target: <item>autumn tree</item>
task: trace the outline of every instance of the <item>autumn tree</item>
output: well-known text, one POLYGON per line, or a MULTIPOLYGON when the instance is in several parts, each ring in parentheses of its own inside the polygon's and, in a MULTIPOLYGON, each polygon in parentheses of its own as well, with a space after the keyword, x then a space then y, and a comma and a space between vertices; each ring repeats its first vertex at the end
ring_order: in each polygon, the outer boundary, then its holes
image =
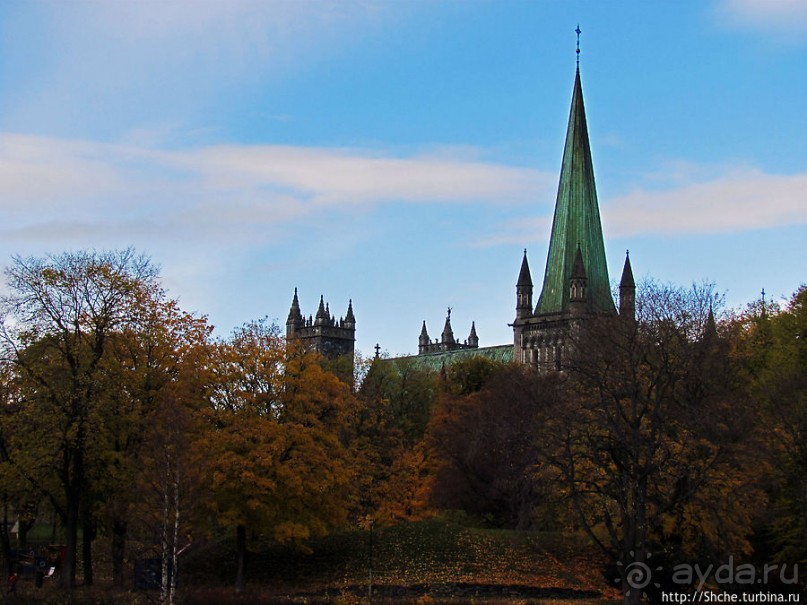
POLYGON ((733 319, 734 356, 744 371, 752 398, 761 411, 765 428, 764 441, 770 461, 770 470, 766 475, 770 506, 759 525, 759 547, 781 562, 805 565, 807 560, 807 491, 804 478, 807 474, 807 320, 807 287, 802 286, 782 308, 763 299, 756 301, 733 319))
POLYGON ((537 519, 536 510, 541 507, 545 517, 548 509, 544 493, 545 487, 535 476, 535 467, 538 462, 536 438, 542 427, 542 411, 557 398, 557 377, 541 375, 531 369, 520 366, 495 364, 480 358, 456 364, 447 370, 445 383, 427 430, 426 441, 436 469, 430 488, 430 501, 433 506, 443 509, 459 509, 495 526, 525 529, 539 525, 546 526, 550 519, 537 519))
POLYGON ((141 302, 159 294, 157 271, 147 258, 129 250, 112 252, 80 251, 38 258, 15 257, 5 273, 9 293, 0 300, 3 321, 0 336, 4 361, 12 364, 21 381, 20 430, 16 450, 20 457, 15 463, 50 501, 64 524, 67 547, 61 576, 64 586, 74 588, 79 527, 83 525, 85 548, 85 581, 92 583, 92 568, 88 545, 92 537, 92 508, 90 476, 98 446, 96 439, 101 424, 104 357, 108 354, 112 336, 141 317, 141 302))
POLYGON ((215 363, 216 378, 207 415, 208 428, 199 445, 209 458, 209 479, 219 523, 235 530, 237 550, 236 591, 244 588, 248 532, 282 542, 301 542, 345 523, 352 500, 352 464, 341 436, 355 402, 350 387, 320 366, 318 357, 283 341, 276 326, 261 321, 250 323, 237 330, 229 340, 220 344, 215 363))
POLYGON ((361 514, 366 518, 385 523, 407 519, 417 519, 428 513, 429 482, 434 470, 424 440, 424 435, 434 408, 440 374, 418 364, 416 360, 375 358, 369 368, 358 393, 361 404, 353 425, 355 432, 350 442, 357 459, 362 461, 359 474, 361 514))
POLYGON ((166 478, 158 473, 158 480, 154 475, 154 457, 173 456, 170 461, 163 460, 157 465, 162 473, 166 463, 173 467, 170 484, 175 484, 180 460, 191 443, 189 417, 202 408, 206 393, 210 327, 205 319, 182 311, 176 301, 159 296, 141 301, 139 318, 111 335, 108 352, 103 361, 105 387, 103 391, 103 423, 98 434, 100 458, 95 467, 98 472, 93 482, 98 492, 104 495, 97 507, 102 526, 111 536, 113 584, 123 585, 123 569, 128 531, 134 517, 139 516, 141 522, 150 518, 154 509, 163 510, 164 502, 155 503, 143 495, 156 485, 164 490, 166 478), (153 510, 145 510, 148 503, 153 510))
MULTIPOLYGON (((590 320, 579 329, 572 360, 565 369, 564 396, 544 411, 544 429, 540 434, 543 462, 554 470, 580 525, 611 560, 625 569, 636 563, 644 564, 654 548, 662 544, 694 557, 718 546, 731 552, 746 552, 751 513, 761 494, 749 477, 748 441, 754 424, 753 414, 736 385, 724 340, 718 335, 713 314, 720 301, 710 286, 695 286, 690 290, 648 283, 639 291, 636 322, 611 317, 590 320)), ((621 578, 626 602, 639 603, 643 590, 621 578)))

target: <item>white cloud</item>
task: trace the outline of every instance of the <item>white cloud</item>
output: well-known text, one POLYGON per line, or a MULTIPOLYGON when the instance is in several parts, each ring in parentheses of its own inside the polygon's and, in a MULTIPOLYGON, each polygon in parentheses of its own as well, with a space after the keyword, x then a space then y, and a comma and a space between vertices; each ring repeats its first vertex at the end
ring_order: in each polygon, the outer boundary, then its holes
POLYGON ((390 202, 411 203, 518 203, 530 200, 534 191, 550 176, 534 171, 468 159, 464 148, 453 158, 443 149, 439 155, 423 153, 406 157, 395 157, 367 151, 277 146, 218 146, 180 151, 155 150, 126 144, 107 144, 22 135, 0 134, 0 206, 6 218, 3 234, 7 238, 43 238, 50 242, 63 224, 63 238, 89 238, 94 225, 98 236, 137 234, 151 238, 200 237, 232 240, 233 229, 238 229, 246 241, 262 227, 282 225, 346 208, 390 202))
MULTIPOLYGON (((733 27, 757 30, 767 33, 807 33, 807 3, 803 0, 721 0, 717 7, 717 15, 720 20, 733 27)), ((793 42, 793 38, 782 38, 783 43, 793 42)))
MULTIPOLYGON (((371 150, 315 148, 283 146, 213 146, 179 151, 0 133, 0 208, 5 219, 0 239, 31 244, 118 246, 134 242, 151 248, 183 242, 246 249, 289 234, 300 225, 324 224, 343 215, 388 204, 479 204, 497 206, 528 203, 536 212, 530 217, 507 222, 479 237, 478 246, 545 241, 550 230, 555 174, 485 162, 462 147, 453 156, 449 149, 398 156, 371 150)), ((673 178, 662 180, 652 173, 643 182, 651 184, 600 203, 608 238, 637 235, 737 232, 807 223, 807 174, 777 175, 750 168, 706 171, 681 162, 673 178)))
POLYGON ((182 157, 188 168, 195 168, 206 180, 206 186, 219 191, 272 190, 296 192, 298 200, 315 204, 334 205, 374 203, 385 201, 420 202, 520 202, 528 199, 528 195, 544 176, 532 170, 425 154, 406 158, 387 157, 365 152, 349 150, 272 146, 238 147, 220 146, 203 149, 182 157))
MULTIPOLYGON (((783 175, 768 174, 753 168, 727 170, 708 180, 702 179, 707 170, 685 162, 675 164, 682 169, 661 180, 660 172, 646 175, 645 182, 654 183, 661 181, 663 188, 638 188, 628 194, 600 201, 602 219, 606 238, 652 235, 678 235, 739 232, 807 224, 807 174, 783 175), (684 182, 686 174, 702 178, 684 182)), ((552 221, 552 208, 546 205, 541 216, 511 221, 499 226, 496 233, 479 241, 477 245, 520 244, 546 241, 549 237, 552 221)))
POLYGON ((607 220, 610 237, 644 234, 683 234, 736 232, 792 225, 807 224, 807 201, 804 193, 807 189, 807 174, 785 175, 767 174, 755 169, 746 169, 727 173, 709 181, 692 183, 668 190, 639 190, 607 201, 602 211, 607 220))

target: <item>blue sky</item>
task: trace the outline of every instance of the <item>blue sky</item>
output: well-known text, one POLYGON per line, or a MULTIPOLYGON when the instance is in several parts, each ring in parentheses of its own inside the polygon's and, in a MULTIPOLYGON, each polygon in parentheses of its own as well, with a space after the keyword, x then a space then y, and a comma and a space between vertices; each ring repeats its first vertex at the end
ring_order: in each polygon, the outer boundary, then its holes
POLYGON ((376 343, 391 354, 415 353, 422 320, 437 337, 450 305, 455 333, 464 339, 474 319, 482 346, 510 342, 515 283, 525 247, 536 283, 543 271, 574 75, 575 25, 581 27, 581 71, 611 279, 617 279, 628 248, 636 276, 683 284, 712 280, 734 308, 744 305, 765 289, 773 299, 787 297, 806 281, 807 233, 807 3, 801 0, 557 1, 496 0, 212 1, 75 2, 4 2, 0 9, 0 257, 54 253, 69 249, 137 247, 161 266, 164 283, 185 308, 207 314, 222 336, 245 321, 266 316, 284 323, 295 286, 304 314, 314 313, 321 293, 338 316, 352 297, 358 324, 357 347, 368 355, 376 343))

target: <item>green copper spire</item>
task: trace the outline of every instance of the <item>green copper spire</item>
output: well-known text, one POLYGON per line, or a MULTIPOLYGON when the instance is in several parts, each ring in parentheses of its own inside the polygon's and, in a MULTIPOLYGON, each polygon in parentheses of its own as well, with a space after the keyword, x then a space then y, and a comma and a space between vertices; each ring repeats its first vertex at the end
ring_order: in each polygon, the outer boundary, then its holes
POLYGON ((578 244, 580 247, 587 278, 587 303, 590 311, 610 313, 616 312, 611 295, 589 142, 579 69, 577 68, 572 101, 545 273, 542 290, 535 312, 541 314, 568 311, 571 278, 578 244))

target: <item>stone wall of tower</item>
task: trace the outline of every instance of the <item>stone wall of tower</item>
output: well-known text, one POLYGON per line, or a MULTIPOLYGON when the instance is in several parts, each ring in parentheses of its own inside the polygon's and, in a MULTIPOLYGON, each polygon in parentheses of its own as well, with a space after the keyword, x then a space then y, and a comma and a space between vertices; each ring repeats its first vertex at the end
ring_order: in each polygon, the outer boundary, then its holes
POLYGON ((317 352, 328 358, 334 358, 345 356, 353 358, 355 345, 355 333, 356 323, 351 300, 345 317, 338 319, 330 313, 329 307, 321 296, 319 308, 316 315, 304 318, 300 310, 296 288, 286 327, 286 339, 301 342, 306 348, 317 352))

